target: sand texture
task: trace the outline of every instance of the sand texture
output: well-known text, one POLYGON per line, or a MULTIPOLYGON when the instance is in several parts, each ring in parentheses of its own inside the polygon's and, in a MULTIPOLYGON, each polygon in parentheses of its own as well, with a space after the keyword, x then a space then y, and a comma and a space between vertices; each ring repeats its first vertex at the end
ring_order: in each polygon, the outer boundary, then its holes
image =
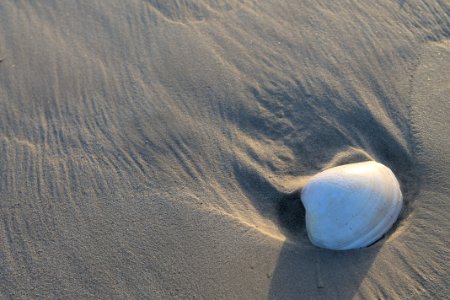
POLYGON ((412 1, 228 0, 45 0, 39 1, 1 0, 0 13, 0 299, 442 299, 450 298, 450 6, 449 0, 412 1), (400 219, 386 237, 367 249, 335 252, 316 248, 308 240, 299 193, 308 178, 328 167, 373 159, 391 168, 400 181, 405 203, 400 219))

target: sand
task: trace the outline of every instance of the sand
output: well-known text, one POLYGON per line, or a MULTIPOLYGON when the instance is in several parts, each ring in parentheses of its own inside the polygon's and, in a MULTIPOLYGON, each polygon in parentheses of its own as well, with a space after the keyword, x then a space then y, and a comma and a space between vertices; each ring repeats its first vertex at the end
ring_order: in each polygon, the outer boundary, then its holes
POLYGON ((450 196, 450 2, 443 0, 430 1, 194 0, 112 0, 108 1, 68 0, 23 1, 3 0, 0 9, 0 299, 159 299, 182 298, 209 299, 448 299, 450 292, 450 207, 448 203, 450 196), (337 252, 315 248, 307 238, 299 192, 309 177, 331 166, 372 159, 389 166, 399 178, 406 204, 395 227, 381 241, 365 249, 337 252))

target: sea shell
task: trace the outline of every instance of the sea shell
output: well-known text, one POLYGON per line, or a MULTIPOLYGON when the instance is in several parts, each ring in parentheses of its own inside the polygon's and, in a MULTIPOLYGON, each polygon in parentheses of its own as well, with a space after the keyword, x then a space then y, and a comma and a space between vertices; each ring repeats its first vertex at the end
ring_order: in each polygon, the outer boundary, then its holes
POLYGON ((306 224, 308 235, 312 243, 318 247, 336 250, 345 250, 366 247, 377 241, 381 237, 390 229, 397 219, 402 207, 402 195, 399 183, 395 176, 389 168, 377 162, 369 161, 370 162, 354 163, 328 169, 312 177, 302 190, 301 199, 306 209, 306 224))

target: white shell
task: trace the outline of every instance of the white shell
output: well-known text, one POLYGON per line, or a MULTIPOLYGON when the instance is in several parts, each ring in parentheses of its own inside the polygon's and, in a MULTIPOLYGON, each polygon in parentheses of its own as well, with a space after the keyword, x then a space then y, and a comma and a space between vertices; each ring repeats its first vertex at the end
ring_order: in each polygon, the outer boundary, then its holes
POLYGON ((312 243, 319 247, 337 250, 343 250, 366 247, 376 241, 391 228, 398 217, 402 206, 402 196, 399 184, 395 176, 389 168, 379 163, 371 161, 344 165, 328 169, 312 177, 303 189, 301 198, 306 210, 306 224, 308 235, 312 243))

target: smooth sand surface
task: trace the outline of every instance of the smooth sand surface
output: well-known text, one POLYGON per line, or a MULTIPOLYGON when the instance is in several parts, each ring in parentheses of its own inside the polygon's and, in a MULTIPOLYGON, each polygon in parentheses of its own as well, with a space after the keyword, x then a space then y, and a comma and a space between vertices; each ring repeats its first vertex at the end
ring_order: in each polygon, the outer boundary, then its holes
POLYGON ((0 299, 125 299, 195 298, 200 299, 386 299, 448 299, 450 292, 450 179, 450 2, 445 0, 416 1, 210 0, 54 0, 32 1, 1 0, 0 13, 0 299), (371 159, 389 166, 399 178, 406 203, 398 223, 385 238, 367 249, 337 252, 315 248, 307 238, 299 192, 309 177, 326 168, 371 159))

